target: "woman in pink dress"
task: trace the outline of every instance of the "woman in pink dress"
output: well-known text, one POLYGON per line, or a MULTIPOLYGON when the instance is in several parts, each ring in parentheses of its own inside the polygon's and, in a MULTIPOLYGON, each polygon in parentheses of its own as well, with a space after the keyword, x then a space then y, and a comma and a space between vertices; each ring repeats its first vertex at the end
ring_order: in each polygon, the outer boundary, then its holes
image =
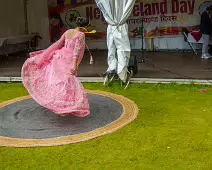
POLYGON ((27 59, 22 68, 22 73, 23 83, 28 92, 37 103, 59 115, 64 116, 71 114, 81 117, 84 117, 90 114, 90 110, 87 96, 85 91, 82 85, 76 76, 77 70, 80 63, 82 59, 84 54, 85 44, 85 37, 84 33, 80 31, 81 27, 85 27, 89 25, 89 20, 86 18, 77 18, 76 22, 78 26, 76 29, 70 29, 65 32, 60 39, 45 50, 30 53, 30 58, 27 59))

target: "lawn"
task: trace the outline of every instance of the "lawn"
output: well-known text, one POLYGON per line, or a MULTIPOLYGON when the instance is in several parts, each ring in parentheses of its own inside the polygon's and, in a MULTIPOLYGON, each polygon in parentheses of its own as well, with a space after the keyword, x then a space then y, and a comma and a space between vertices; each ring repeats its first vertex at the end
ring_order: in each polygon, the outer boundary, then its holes
MULTIPOLYGON (((140 110, 138 117, 134 122, 114 133, 100 137, 96 139, 80 143, 56 147, 30 148, 12 148, 0 147, 0 169, 4 170, 9 169, 16 169, 25 170, 34 169, 38 170, 49 169, 57 170, 66 169, 74 170, 83 169, 89 170, 102 169, 106 169, 110 170, 115 169, 119 170, 132 169, 152 169, 156 170, 163 169, 189 169, 193 170, 198 169, 203 169, 208 170, 212 168, 212 108, 211 101, 212 91, 209 86, 187 85, 179 85, 175 84, 163 85, 135 84, 130 86, 128 90, 124 90, 119 86, 115 84, 110 87, 103 87, 102 84, 94 83, 96 84, 84 84, 85 88, 99 90, 107 91, 123 95, 136 102, 140 110), (206 93, 200 93, 200 89, 207 89, 206 93)), ((11 83, 5 84, 0 84, 0 102, 28 94, 21 84, 15 84, 11 83)))

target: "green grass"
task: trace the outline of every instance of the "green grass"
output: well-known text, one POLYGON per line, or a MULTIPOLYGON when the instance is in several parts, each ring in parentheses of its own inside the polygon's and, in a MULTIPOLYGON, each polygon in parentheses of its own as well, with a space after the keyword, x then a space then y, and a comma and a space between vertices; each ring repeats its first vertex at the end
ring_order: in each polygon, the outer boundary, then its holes
MULTIPOLYGON (((91 170, 98 169, 116 169, 120 170, 131 169, 135 170, 146 169, 152 169, 156 170, 163 169, 187 169, 196 170, 194 169, 208 170, 212 168, 212 105, 211 107, 212 93, 210 87, 193 85, 179 85, 175 84, 165 85, 149 85, 145 84, 139 85, 130 85, 129 90, 124 90, 116 85, 106 88, 99 84, 84 84, 85 88, 89 89, 102 90, 111 92, 125 96, 136 102, 140 110, 138 118, 133 122, 115 133, 103 136, 96 139, 80 143, 56 147, 32 148, 21 148, 23 149, 0 147, 0 169, 4 170, 9 169, 34 169, 38 170, 47 169, 72 169, 70 170, 81 169, 91 170), (207 89, 207 93, 200 93, 199 89, 207 89)), ((0 84, 0 102, 28 94, 21 84, 12 84, 0 84)))

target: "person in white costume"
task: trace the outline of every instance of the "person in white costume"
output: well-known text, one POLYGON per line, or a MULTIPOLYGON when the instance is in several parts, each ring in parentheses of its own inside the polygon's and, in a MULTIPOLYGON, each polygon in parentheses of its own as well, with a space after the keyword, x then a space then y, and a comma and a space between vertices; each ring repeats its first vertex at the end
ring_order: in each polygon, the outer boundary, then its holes
POLYGON ((128 33, 128 25, 126 24, 126 20, 127 20, 131 13, 136 0, 95 0, 98 7, 101 11, 107 23, 109 24, 107 30, 107 36, 108 58, 108 68, 107 73, 113 73, 115 72, 123 82, 125 82, 127 78, 127 73, 128 65, 130 57, 131 50, 129 38, 128 33), (117 56, 116 58, 116 54, 117 52, 117 56))

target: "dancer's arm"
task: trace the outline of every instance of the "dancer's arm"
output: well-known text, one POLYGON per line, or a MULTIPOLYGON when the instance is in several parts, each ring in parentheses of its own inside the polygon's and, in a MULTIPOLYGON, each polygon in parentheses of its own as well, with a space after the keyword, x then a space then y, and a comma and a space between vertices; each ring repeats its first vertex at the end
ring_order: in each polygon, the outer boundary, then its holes
POLYGON ((67 33, 69 30, 67 30, 67 31, 63 33, 63 34, 60 38, 60 39, 55 42, 50 46, 46 49, 48 50, 49 49, 51 49, 55 50, 60 48, 64 45, 65 41, 65 37, 67 33))
POLYGON ((68 30, 61 36, 61 38, 50 46, 45 50, 39 51, 34 53, 30 53, 30 56, 35 56, 35 55, 37 56, 35 62, 38 65, 40 65, 46 61, 48 61, 52 58, 53 54, 53 52, 61 48, 64 44, 65 40, 65 36, 68 30))
POLYGON ((57 42, 58 48, 60 48, 64 46, 65 40, 65 35, 67 34, 68 30, 61 36, 61 37, 57 42))
POLYGON ((76 42, 75 47, 74 58, 74 62, 73 67, 71 71, 71 75, 74 75, 76 73, 78 66, 78 59, 82 49, 84 47, 85 41, 85 36, 84 34, 80 34, 76 42))

